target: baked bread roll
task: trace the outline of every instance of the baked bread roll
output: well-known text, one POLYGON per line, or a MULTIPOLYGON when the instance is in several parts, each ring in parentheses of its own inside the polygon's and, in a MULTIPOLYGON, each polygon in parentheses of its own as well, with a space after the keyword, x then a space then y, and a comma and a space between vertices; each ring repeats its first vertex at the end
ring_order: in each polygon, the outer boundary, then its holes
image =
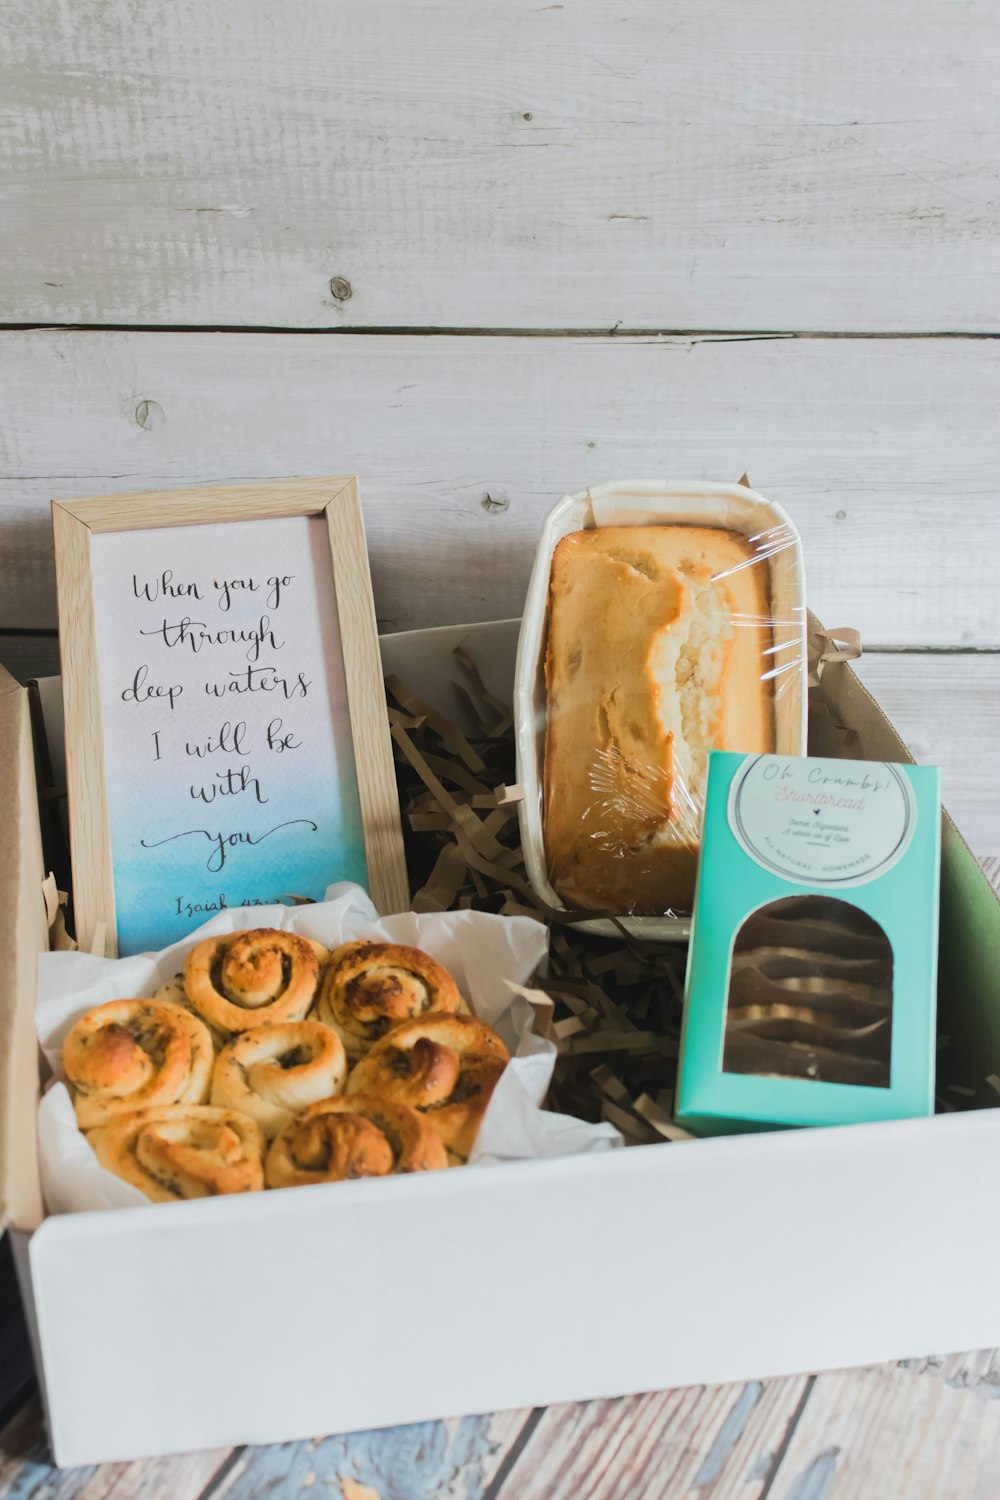
POLYGON ((240 1111, 254 1119, 269 1140, 307 1105, 343 1092, 347 1074, 347 1062, 343 1044, 334 1030, 315 1021, 260 1025, 240 1034, 222 1050, 215 1062, 211 1090, 211 1104, 240 1111))
POLYGON ((276 1023, 303 1020, 314 999, 325 949, 307 939, 287 931, 261 929, 211 937, 196 945, 187 956, 184 973, 185 990, 192 1009, 217 1032, 226 1037, 267 1022, 276 1023))
POLYGON ((269 1151, 266 1164, 267 1186, 274 1189, 446 1168, 449 1163, 441 1140, 420 1115, 405 1105, 366 1095, 349 1097, 341 1096, 312 1104, 282 1129, 269 1151))
POLYGON ((402 945, 368 942, 351 942, 333 950, 320 989, 315 1018, 336 1030, 344 1043, 349 1060, 354 1061, 395 1025, 432 1011, 459 1012, 468 1009, 452 977, 444 967, 422 950, 402 945))
POLYGON ((155 1203, 262 1190, 264 1185, 263 1162, 266 1142, 256 1122, 234 1111, 203 1106, 176 1105, 130 1112, 89 1133, 88 1139, 101 1165, 139 1189, 155 1203))
POLYGON ((506 1047, 490 1026, 470 1015, 453 1015, 436 1013, 398 1026, 373 1047, 348 1076, 347 1098, 358 1092, 402 1103, 419 1111, 439 1135, 452 1162, 466 1162, 493 1091, 510 1058, 506 1047))
POLYGON ((154 998, 158 1001, 179 1006, 186 1010, 191 1011, 191 1007, 184 984, 184 975, 182 971, 177 973, 156 991, 154 998))
POLYGON ((564 536, 552 554, 546 662, 547 708, 544 773, 544 839, 550 882, 568 907, 650 915, 691 911, 710 749, 765 753, 774 748, 769 568, 749 539, 727 530, 679 525, 600 527, 564 536))
POLYGON ((209 1031, 197 1017, 175 1006, 144 999, 120 999, 97 1006, 80 1017, 63 1042, 62 1065, 73 1090, 76 1118, 83 1131, 104 1124, 115 1116, 143 1107, 186 1103, 200 1104, 207 1098, 215 1055, 209 1031))

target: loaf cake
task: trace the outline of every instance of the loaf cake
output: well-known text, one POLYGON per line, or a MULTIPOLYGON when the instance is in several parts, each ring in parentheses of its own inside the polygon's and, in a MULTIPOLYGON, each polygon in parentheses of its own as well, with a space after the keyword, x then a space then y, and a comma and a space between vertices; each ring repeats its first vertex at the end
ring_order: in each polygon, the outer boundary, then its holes
POLYGON ((544 839, 550 883, 568 907, 643 915, 690 912, 710 749, 765 753, 774 748, 769 569, 749 539, 733 531, 680 524, 601 528, 571 533, 558 542, 551 564, 546 662, 547 710, 544 773, 544 839))

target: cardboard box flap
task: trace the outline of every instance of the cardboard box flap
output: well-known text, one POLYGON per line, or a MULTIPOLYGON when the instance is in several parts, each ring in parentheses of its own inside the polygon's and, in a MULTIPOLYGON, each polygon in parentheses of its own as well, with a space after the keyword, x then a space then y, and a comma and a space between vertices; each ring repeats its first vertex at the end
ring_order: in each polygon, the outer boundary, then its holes
MULTIPOLYGON (((941 1049, 938 1055, 938 1096, 952 1083, 961 1091, 951 1101, 962 1108, 1000 1106, 1000 1073, 993 1071, 1000 1054, 1000 984, 995 957, 1000 951, 1000 898, 946 810, 942 818, 938 993, 938 1025, 941 1049)), ((824 670, 820 684, 810 690, 810 753, 914 763, 915 759, 882 709, 846 662, 838 662, 824 670)), ((811 614, 810 629, 823 629, 811 614)), ((947 783, 942 783, 942 799, 947 800, 947 783)))
POLYGON ((4 857, 0 862, 0 952, 10 956, 10 966, 0 973, 0 1231, 12 1224, 22 1228, 34 1228, 44 1217, 37 1163, 38 1050, 34 1027, 35 966, 37 953, 48 946, 48 930, 42 888, 44 878, 28 693, 0 666, 0 826, 4 831, 4 857))

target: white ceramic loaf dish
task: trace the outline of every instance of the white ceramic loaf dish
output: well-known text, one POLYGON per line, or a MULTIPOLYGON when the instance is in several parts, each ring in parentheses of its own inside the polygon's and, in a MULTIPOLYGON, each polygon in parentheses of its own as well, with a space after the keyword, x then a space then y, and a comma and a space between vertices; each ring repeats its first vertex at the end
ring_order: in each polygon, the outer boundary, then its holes
MULTIPOLYGON (((547 608, 552 554, 561 538, 570 533, 602 526, 671 524, 715 527, 735 531, 755 541, 769 570, 776 663, 781 663, 780 690, 775 691, 776 751, 786 754, 805 754, 807 726, 806 600, 801 541, 785 509, 743 485, 696 481, 639 480, 609 483, 563 497, 549 513, 543 525, 527 593, 518 645, 514 705, 518 780, 525 792, 519 808, 521 838, 529 882, 537 895, 558 910, 567 909, 549 882, 544 844, 542 800, 546 717, 545 661, 547 638, 547 608)), ((686 941, 690 931, 689 917, 621 917, 621 925, 630 935, 664 941, 686 941)), ((620 939, 620 926, 605 919, 589 919, 575 924, 581 930, 620 939)))

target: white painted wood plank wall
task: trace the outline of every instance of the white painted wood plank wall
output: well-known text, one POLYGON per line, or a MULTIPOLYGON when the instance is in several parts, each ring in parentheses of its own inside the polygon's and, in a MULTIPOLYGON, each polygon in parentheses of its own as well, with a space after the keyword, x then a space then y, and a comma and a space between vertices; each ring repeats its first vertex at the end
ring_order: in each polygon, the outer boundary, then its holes
POLYGON ((870 646, 1000 647, 996 584, 1000 539, 1000 342, 971 340, 751 340, 369 336, 45 332, 0 334, 0 527, 0 627, 46 627, 55 625, 49 498, 287 474, 360 473, 381 628, 398 629, 519 614, 542 516, 563 492, 609 479, 659 476, 737 479, 746 469, 757 489, 785 505, 804 534, 810 604, 829 625, 856 625, 870 646))
POLYGON ((74 5, 62 0, 7 0, 0 40, 4 84, 0 122, 0 322, 315 327, 383 326, 980 331, 1000 328, 998 222, 1000 12, 992 0, 845 0, 831 7, 794 0, 731 0, 711 7, 682 0, 368 0, 296 0, 182 0, 74 5))

